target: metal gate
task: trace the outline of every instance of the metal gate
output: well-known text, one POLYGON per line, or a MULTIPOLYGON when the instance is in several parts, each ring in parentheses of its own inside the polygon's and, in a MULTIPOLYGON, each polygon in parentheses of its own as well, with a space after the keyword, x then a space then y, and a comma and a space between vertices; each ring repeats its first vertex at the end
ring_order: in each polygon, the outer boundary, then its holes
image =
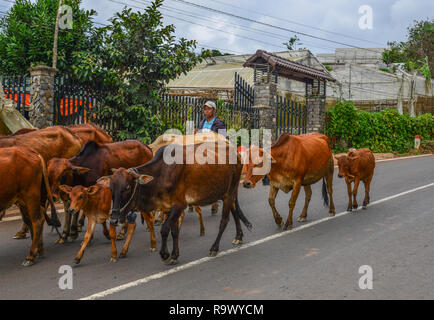
POLYGON ((296 102, 292 100, 283 97, 277 96, 276 103, 276 137, 280 136, 281 134, 285 132, 298 135, 306 133, 307 113, 307 108, 305 103, 296 102))
POLYGON ((257 109, 253 108, 254 104, 254 97, 255 95, 254 88, 247 83, 238 73, 235 73, 234 88, 234 103, 231 107, 234 111, 238 111, 244 113, 248 119, 250 129, 259 129, 259 112, 257 109))
POLYGON ((29 117, 30 95, 30 76, 18 76, 14 75, 12 76, 0 76, 0 80, 4 89, 4 93, 0 93, 4 95, 5 98, 14 101, 17 109, 28 121, 29 117))

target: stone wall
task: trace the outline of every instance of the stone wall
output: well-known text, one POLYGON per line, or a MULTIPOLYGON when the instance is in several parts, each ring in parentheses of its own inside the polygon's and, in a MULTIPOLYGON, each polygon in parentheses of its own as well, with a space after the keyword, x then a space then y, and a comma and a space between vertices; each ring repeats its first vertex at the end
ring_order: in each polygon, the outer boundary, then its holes
POLYGON ((306 98, 307 110, 307 133, 312 133, 317 132, 321 133, 324 131, 325 119, 325 98, 323 97, 311 96, 306 98))
POLYGON ((30 108, 29 112, 30 122, 39 129, 48 127, 53 124, 54 111, 53 108, 54 86, 54 77, 57 70, 46 66, 38 66, 33 68, 29 69, 31 79, 30 108))

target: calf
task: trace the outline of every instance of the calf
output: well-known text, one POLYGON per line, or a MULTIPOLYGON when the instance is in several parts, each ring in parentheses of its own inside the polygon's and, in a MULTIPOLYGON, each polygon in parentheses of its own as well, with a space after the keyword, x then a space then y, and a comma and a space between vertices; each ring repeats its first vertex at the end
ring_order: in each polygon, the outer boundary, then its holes
POLYGON ((51 219, 57 217, 55 208, 51 193, 46 170, 45 162, 42 156, 35 152, 25 147, 13 147, 9 148, 0 148, 0 180, 4 186, 0 190, 0 213, 7 209, 15 203, 19 206, 23 220, 30 229, 32 238, 32 243, 30 252, 23 264, 25 266, 29 266, 33 264, 36 257, 43 254, 43 244, 42 240, 44 217, 49 225, 56 225, 56 222, 51 219), (46 215, 46 203, 48 199, 51 207, 52 218, 46 215))
MULTIPOLYGON (((59 189, 63 197, 69 199, 70 205, 68 210, 70 215, 78 215, 81 209, 83 213, 88 219, 88 227, 80 249, 75 258, 75 263, 79 264, 83 257, 86 248, 92 238, 96 222, 103 225, 104 234, 106 238, 112 241, 111 261, 116 261, 117 254, 116 241, 116 228, 111 227, 109 232, 106 225, 106 220, 110 218, 110 213, 112 196, 109 185, 109 180, 106 178, 102 178, 94 185, 88 188, 81 186, 77 186, 73 187, 65 185, 61 185, 59 189)), ((150 230, 151 244, 151 251, 156 251, 156 243, 153 222, 153 218, 152 214, 141 213, 150 230)), ((125 257, 129 247, 136 225, 134 221, 129 221, 128 226, 128 233, 126 241, 121 253, 119 257, 125 257)))
MULTIPOLYGON (((48 162, 48 173, 53 195, 56 200, 60 198, 58 189, 61 184, 72 186, 80 185, 85 187, 89 187, 95 184, 99 178, 111 174, 112 169, 117 168, 124 167, 128 168, 138 166, 147 162, 152 159, 152 151, 146 145, 139 141, 132 140, 101 145, 93 141, 88 142, 83 148, 78 155, 70 159, 58 158, 54 158, 48 162)), ((68 201, 66 200, 64 232, 57 243, 64 243, 70 235, 73 240, 78 236, 76 224, 77 215, 74 216, 74 220, 71 227, 71 216, 68 212, 68 201)))
POLYGON ((372 152, 368 149, 361 149, 357 150, 353 149, 347 155, 336 158, 338 162, 339 169, 338 178, 345 178, 347 186, 349 201, 347 211, 351 211, 358 208, 357 197, 358 188, 360 181, 363 181, 365 188, 365 197, 363 203, 363 209, 366 209, 370 201, 369 191, 370 193, 370 184, 374 174, 375 162, 375 158, 372 152), (354 189, 352 190, 351 182, 354 182, 354 189))
POLYGON ((225 148, 226 161, 222 165, 217 156, 217 152, 212 152, 218 147, 213 143, 202 143, 190 147, 177 145, 172 145, 161 148, 151 161, 142 166, 127 170, 122 168, 116 170, 110 178, 110 186, 113 197, 113 205, 110 224, 114 225, 125 220, 126 213, 135 208, 147 212, 158 210, 165 212, 171 212, 161 228, 162 242, 160 255, 165 264, 176 264, 179 256, 178 238, 179 234, 178 222, 181 215, 188 205, 205 206, 223 199, 223 208, 219 232, 216 240, 210 250, 210 255, 215 256, 219 250, 220 240, 229 220, 229 212, 232 212, 236 225, 236 237, 233 243, 238 244, 242 243, 243 234, 240 222, 240 218, 250 230, 251 225, 242 212, 238 204, 238 189, 242 166, 240 157, 235 148, 227 144, 220 144, 218 148, 225 148), (207 154, 207 159, 213 159, 215 164, 205 163, 186 164, 186 154, 192 152, 196 153, 201 151, 207 154), (182 163, 168 163, 166 157, 172 154, 182 155, 182 163), (167 240, 170 231, 173 239, 173 250, 170 255, 167 248, 167 240), (230 164, 229 158, 234 159, 236 163, 230 164))

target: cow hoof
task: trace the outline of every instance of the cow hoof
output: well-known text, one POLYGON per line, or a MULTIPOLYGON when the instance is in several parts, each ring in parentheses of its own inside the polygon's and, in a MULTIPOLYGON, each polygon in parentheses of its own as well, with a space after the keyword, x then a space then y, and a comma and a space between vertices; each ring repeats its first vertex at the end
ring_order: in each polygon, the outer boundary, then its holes
POLYGON ((167 265, 173 265, 171 266, 176 265, 178 264, 178 260, 176 259, 171 258, 169 262, 168 261, 167 265))
POLYGON ((75 264, 80 264, 81 260, 82 259, 76 258, 74 260, 75 264))
POLYGON ((300 222, 306 222, 307 221, 306 217, 299 217, 297 221, 300 222))
POLYGON ((116 236, 116 240, 124 240, 125 236, 123 234, 119 234, 116 236))
POLYGON ((216 209, 212 209, 211 212, 212 215, 216 215, 218 212, 218 210, 216 209))
POLYGON ((71 240, 76 240, 78 238, 78 234, 71 234, 70 237, 71 240))
POLYGON ((284 231, 291 230, 292 229, 292 225, 288 225, 286 223, 283 229, 284 231))
POLYGON ((64 244, 65 243, 65 239, 61 238, 60 238, 55 242, 58 244, 64 244))
POLYGON ((171 260, 171 259, 170 255, 167 259, 163 259, 162 257, 162 260, 165 265, 169 265, 171 260))
POLYGON ((329 217, 334 217, 335 215, 334 211, 333 213, 332 211, 330 214, 329 212, 329 217))
POLYGON ((144 231, 146 232, 150 232, 150 228, 149 227, 144 231))
POLYGON ((232 243, 234 246, 238 246, 242 245, 243 241, 238 239, 234 239, 232 243))
POLYGON ((22 233, 18 232, 20 233, 15 234, 13 238, 14 239, 20 240, 25 239, 27 239, 27 235, 26 233, 22 233))
POLYGON ((205 232, 201 232, 200 234, 201 238, 203 236, 205 236, 205 232))
POLYGON ((118 261, 117 260, 116 258, 110 258, 110 263, 114 263, 118 261))
POLYGON ((127 254, 126 253, 122 253, 119 255, 119 259, 123 259, 126 258, 127 254))
POLYGON ((348 209, 347 207, 347 212, 352 212, 352 208, 350 206, 348 209))
POLYGON ((152 248, 151 246, 150 250, 151 252, 155 252, 157 249, 156 248, 152 248))
POLYGON ((34 265, 34 261, 32 260, 25 260, 22 264, 22 266, 27 267, 34 265))
POLYGON ((218 251, 210 251, 209 254, 210 257, 216 257, 218 253, 218 251))
POLYGON ((367 205, 366 205, 361 208, 364 210, 368 209, 367 208, 367 205))
POLYGON ((355 211, 358 207, 358 205, 353 205, 353 209, 355 209, 355 211))

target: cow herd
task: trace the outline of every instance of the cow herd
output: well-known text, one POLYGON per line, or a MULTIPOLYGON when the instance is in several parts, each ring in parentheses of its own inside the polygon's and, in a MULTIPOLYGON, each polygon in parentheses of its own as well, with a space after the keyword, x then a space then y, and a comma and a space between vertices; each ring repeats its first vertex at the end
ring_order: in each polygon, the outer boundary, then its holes
MULTIPOLYGON (((86 124, 67 127, 57 126, 39 130, 24 130, 9 136, 0 137, 0 178, 5 186, 0 189, 0 221, 8 207, 15 205, 19 208, 24 223, 14 238, 21 239, 30 231, 32 243, 29 253, 22 265, 27 266, 34 264, 36 258, 44 253, 43 242, 43 227, 45 222, 56 229, 61 226, 54 202, 63 201, 65 214, 63 228, 57 242, 62 245, 68 238, 76 239, 87 217, 88 225, 81 247, 74 260, 77 264, 82 260, 86 247, 92 239, 96 224, 101 224, 104 235, 112 244, 110 257, 112 261, 126 256, 136 227, 137 214, 146 223, 150 236, 151 251, 156 251, 156 239, 154 229, 157 211, 161 216, 161 248, 159 253, 164 263, 171 265, 177 264, 179 255, 178 241, 181 224, 187 208, 192 206, 197 211, 201 224, 201 235, 205 233, 200 206, 214 205, 222 200, 221 218, 218 235, 209 252, 211 256, 217 255, 221 238, 232 214, 237 229, 233 245, 240 245, 243 240, 242 222, 249 230, 253 227, 243 212, 237 197, 242 175, 244 188, 252 188, 265 176, 256 174, 255 169, 269 164, 268 176, 270 181, 269 202, 276 224, 286 229, 293 226, 292 214, 302 186, 305 192, 305 204, 298 221, 305 222, 312 193, 311 185, 321 180, 323 184, 322 193, 324 204, 329 207, 329 215, 334 215, 333 186, 334 160, 327 137, 318 133, 298 136, 283 133, 269 151, 253 146, 241 155, 233 145, 216 133, 195 136, 194 143, 189 143, 184 135, 171 140, 159 138, 149 146, 134 140, 113 143, 112 138, 96 125, 86 124), (289 203, 289 214, 285 222, 275 208, 275 200, 279 190, 292 193, 289 203), (188 162, 189 153, 204 151, 209 162, 188 162), (167 162, 166 155, 182 154, 182 161, 173 163, 167 162), (219 152, 211 152, 217 144, 223 147, 225 161, 221 161, 219 152), (127 238, 118 257, 116 241, 127 238), (166 244, 170 233, 173 240, 173 249, 169 252, 166 244), (119 223, 122 227, 118 235, 116 230, 119 223), (48 204, 51 208, 51 215, 47 214, 48 204)), ((368 149, 351 150, 346 156, 338 157, 339 175, 347 183, 349 200, 348 211, 358 207, 356 198, 359 182, 363 181, 365 185, 364 209, 369 204, 369 190, 375 166, 373 154, 368 149), (350 185, 354 181, 354 191, 350 185)))

